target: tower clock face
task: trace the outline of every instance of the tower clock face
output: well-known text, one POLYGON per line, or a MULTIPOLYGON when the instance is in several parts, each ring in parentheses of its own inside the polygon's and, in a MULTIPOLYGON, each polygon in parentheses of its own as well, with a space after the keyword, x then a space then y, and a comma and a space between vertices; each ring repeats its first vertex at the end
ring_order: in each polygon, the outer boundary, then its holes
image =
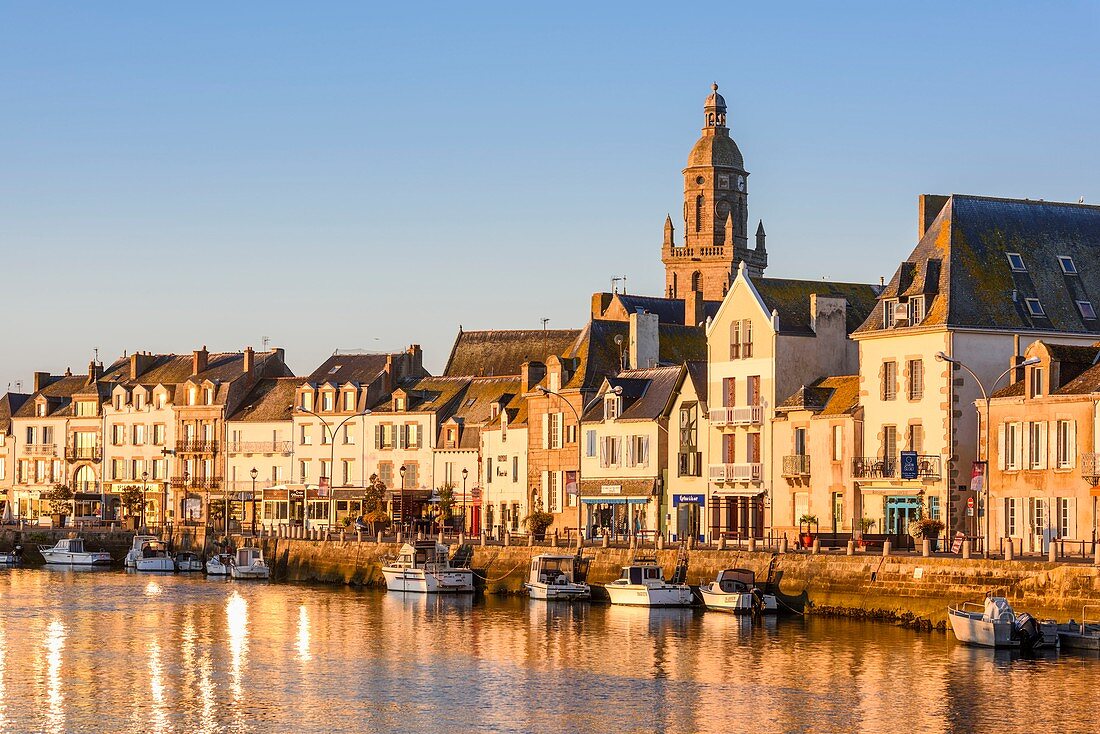
POLYGON ((738 191, 745 191, 745 179, 743 175, 738 175, 737 180, 737 187, 738 191))

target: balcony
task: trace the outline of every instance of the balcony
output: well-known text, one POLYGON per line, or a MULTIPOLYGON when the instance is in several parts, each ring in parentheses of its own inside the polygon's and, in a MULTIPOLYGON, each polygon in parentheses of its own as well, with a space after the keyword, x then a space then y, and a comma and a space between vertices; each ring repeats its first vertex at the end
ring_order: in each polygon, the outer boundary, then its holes
POLYGON ((292 441, 239 441, 226 443, 226 452, 230 454, 273 454, 290 455, 292 452, 292 441))
POLYGON ((1083 479, 1094 486, 1100 483, 1100 453, 1083 453, 1081 456, 1081 470, 1083 479))
POLYGON ((885 478, 894 478, 898 476, 898 461, 896 457, 854 457, 852 467, 852 477, 858 479, 885 478))
POLYGON ((763 416, 763 407, 758 405, 718 408, 709 410, 709 421, 716 426, 752 426, 761 424, 763 416))
POLYGON ((783 456, 782 476, 789 478, 802 478, 810 476, 810 456, 803 454, 783 456))
POLYGON ((710 481, 720 483, 743 482, 759 482, 762 474, 760 463, 745 463, 741 464, 718 464, 709 466, 708 476, 710 481))
POLYGON ((57 456, 56 444, 50 443, 31 443, 25 444, 23 450, 25 454, 39 456, 57 456))
POLYGON ((91 447, 81 446, 67 446, 65 450, 65 460, 71 462, 84 460, 96 462, 100 461, 102 457, 102 453, 100 447, 96 446, 91 447))
POLYGON ((175 449, 177 454, 188 453, 204 453, 210 454, 218 452, 218 442, 213 440, 177 440, 175 449))
POLYGON ((918 455, 918 478, 938 480, 942 477, 942 457, 934 455, 918 455))
POLYGON ((220 477, 190 477, 185 475, 172 477, 170 483, 173 488, 178 489, 217 489, 221 487, 222 481, 220 477))

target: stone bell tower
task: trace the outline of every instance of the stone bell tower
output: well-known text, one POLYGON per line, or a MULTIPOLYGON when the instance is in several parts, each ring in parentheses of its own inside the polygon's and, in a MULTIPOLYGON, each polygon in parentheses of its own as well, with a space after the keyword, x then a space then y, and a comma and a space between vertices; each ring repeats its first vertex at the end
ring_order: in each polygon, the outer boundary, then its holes
POLYGON ((759 230, 755 249, 748 248, 747 172, 741 154, 726 125, 726 102, 713 83, 711 93, 705 101, 703 133, 690 152, 684 175, 683 242, 678 245, 674 239, 674 228, 670 216, 665 220, 662 259, 666 269, 666 297, 684 298, 693 291, 701 291, 705 300, 722 300, 742 260, 750 275, 761 276, 767 264, 767 254, 759 230))

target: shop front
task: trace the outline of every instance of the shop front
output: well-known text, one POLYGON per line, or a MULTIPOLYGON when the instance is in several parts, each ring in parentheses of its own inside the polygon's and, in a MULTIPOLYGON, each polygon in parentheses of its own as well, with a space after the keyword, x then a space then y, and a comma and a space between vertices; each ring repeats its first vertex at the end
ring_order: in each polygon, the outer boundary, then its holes
POLYGON ((743 540, 749 538, 763 539, 766 520, 765 511, 764 493, 762 489, 739 490, 717 490, 712 493, 710 512, 710 540, 715 541, 720 539, 731 540, 743 540))
POLYGON ((673 522, 671 539, 675 541, 686 540, 693 537, 700 542, 705 542, 704 524, 703 522, 706 504, 706 495, 701 493, 693 493, 691 494, 672 494, 672 502, 673 522))
POLYGON ((648 536, 657 530, 658 509, 655 495, 656 479, 626 479, 622 480, 581 480, 581 499, 586 538, 628 539, 634 536, 648 536))

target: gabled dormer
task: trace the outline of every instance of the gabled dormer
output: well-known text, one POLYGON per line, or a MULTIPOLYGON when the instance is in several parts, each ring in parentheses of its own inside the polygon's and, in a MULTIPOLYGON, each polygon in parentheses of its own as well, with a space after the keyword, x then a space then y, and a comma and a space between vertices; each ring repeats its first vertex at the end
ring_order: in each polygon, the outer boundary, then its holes
POLYGON ((39 395, 35 400, 34 405, 34 415, 37 417, 45 417, 49 415, 50 410, 49 401, 47 397, 43 395, 39 395))
POLYGON ((392 410, 395 412, 406 412, 408 409, 408 394, 403 388, 399 388, 393 391, 391 399, 392 401, 392 410))
POLYGON ((315 411, 316 391, 312 385, 308 383, 304 383, 298 388, 296 400, 296 406, 303 411, 315 411))
POLYGON ((358 410, 359 384, 354 382, 348 382, 340 387, 338 401, 338 410, 345 412, 354 412, 358 410))
POLYGON ((134 387, 131 393, 131 401, 135 411, 144 411, 149 404, 151 397, 151 393, 148 388, 139 385, 134 387))
POLYGON ((116 385, 111 394, 111 405, 116 412, 121 412, 130 401, 130 390, 122 385, 116 385))
POLYGON ((90 399, 81 397, 74 400, 73 407, 73 413, 75 417, 95 417, 99 415, 100 404, 99 400, 94 398, 90 399))
POLYGON ((462 423, 459 419, 452 417, 443 422, 441 434, 442 449, 457 449, 461 441, 462 423))
POLYGON ((326 413, 330 413, 335 412, 337 404, 337 394, 338 386, 330 382, 325 382, 320 385, 317 391, 319 412, 326 413))
POLYGON ((152 404, 154 409, 165 409, 172 401, 172 396, 168 387, 162 384, 158 384, 152 391, 152 404))

